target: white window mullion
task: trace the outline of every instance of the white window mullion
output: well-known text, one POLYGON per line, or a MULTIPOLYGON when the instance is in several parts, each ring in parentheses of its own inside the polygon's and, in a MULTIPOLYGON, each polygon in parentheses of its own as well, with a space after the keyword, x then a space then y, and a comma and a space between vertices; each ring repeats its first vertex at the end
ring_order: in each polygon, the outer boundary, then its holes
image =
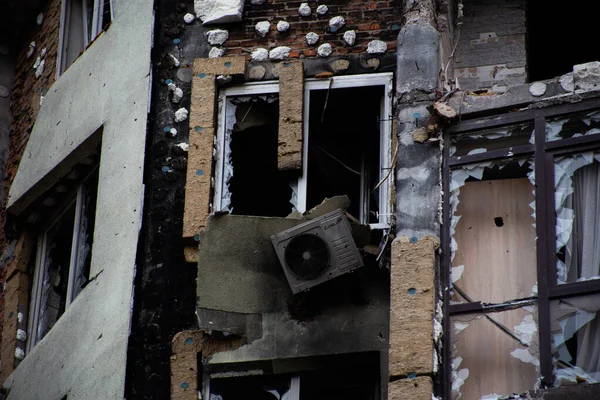
POLYGON ((300 377, 298 376, 294 376, 291 378, 290 389, 290 400, 300 400, 300 377))
POLYGON ((37 342, 37 328, 39 321, 39 313, 41 306, 41 298, 43 290, 43 280, 44 270, 43 265, 46 252, 46 235, 45 233, 38 238, 36 256, 34 278, 32 284, 33 288, 29 311, 28 322, 28 339, 25 351, 30 352, 37 342))
POLYGON ((92 28, 91 35, 92 41, 96 37, 102 28, 102 24, 104 4, 104 0, 95 0, 94 5, 92 23, 92 28))
POLYGON ((300 213, 304 213, 306 211, 307 195, 308 162, 309 129, 310 91, 305 84, 304 94, 303 139, 302 169, 302 173, 298 180, 298 202, 297 209, 300 213))
POLYGON ((70 305, 74 297, 74 283, 78 280, 76 279, 80 234, 79 236, 80 227, 83 218, 84 190, 84 185, 80 185, 77 191, 77 196, 76 200, 74 224, 73 229, 73 237, 71 247, 71 253, 67 289, 66 308, 70 305))

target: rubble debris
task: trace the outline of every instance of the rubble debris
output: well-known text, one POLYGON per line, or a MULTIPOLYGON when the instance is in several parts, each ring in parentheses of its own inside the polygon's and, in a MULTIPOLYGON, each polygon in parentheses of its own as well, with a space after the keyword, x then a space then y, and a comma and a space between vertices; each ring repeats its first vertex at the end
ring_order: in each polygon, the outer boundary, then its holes
POLYGON ((568 72, 570 73, 565 74, 560 77, 559 82, 563 90, 569 92, 573 92, 574 90, 574 79, 573 72, 568 72))
POLYGON ((329 24, 331 31, 334 32, 336 31, 345 25, 345 19, 341 16, 337 16, 330 19, 329 24))
POLYGON ((312 12, 311 8, 309 7, 308 3, 301 3, 301 4, 298 10, 298 14, 305 17, 310 15, 312 12))
POLYGON ((350 62, 347 60, 339 59, 341 60, 337 60, 330 64, 334 72, 337 73, 342 72, 348 69, 350 62))
POLYGON ((263 48, 257 48, 251 53, 251 57, 253 61, 257 61, 260 62, 265 61, 268 57, 269 59, 269 52, 267 49, 263 48))
POLYGON ((262 37, 265 37, 268 33, 270 29, 270 22, 268 21, 260 21, 255 25, 255 29, 258 34, 262 37))
POLYGON ((574 80, 575 90, 586 91, 592 91, 600 89, 600 62, 596 61, 582 64, 574 65, 573 70, 573 74, 574 80))
POLYGON ((185 23, 188 24, 189 24, 193 23, 196 18, 196 16, 190 13, 186 13, 183 18, 185 23))
POLYGON ((273 49, 269 52, 269 58, 271 59, 282 60, 288 57, 291 50, 291 48, 286 46, 280 46, 273 49))
POLYGON ((541 82, 535 82, 530 85, 529 90, 530 94, 533 96, 538 97, 544 95, 547 89, 547 85, 545 83, 541 82))
POLYGON ((212 47, 210 51, 209 52, 209 58, 214 58, 223 57, 225 53, 225 49, 217 47, 212 47))
POLYGON ((177 129, 173 128, 171 128, 169 132, 171 137, 176 137, 178 133, 177 129))
POLYGON ((317 33, 313 32, 309 32, 306 36, 305 38, 308 45, 311 46, 312 46, 317 43, 319 39, 319 35, 317 33))
POLYGON ((44 70, 45 60, 41 60, 40 64, 39 65, 36 69, 35 72, 35 76, 36 78, 40 78, 44 70))
POLYGON ((172 93, 172 100, 170 100, 174 103, 179 103, 183 96, 183 91, 182 89, 177 87, 173 82, 168 85, 169 91, 173 92, 172 93))
POLYGON ((429 139, 429 132, 427 128, 423 127, 422 127, 413 131, 412 136, 414 141, 418 143, 423 143, 427 140, 429 139))
POLYGON ((322 15, 324 15, 329 11, 328 6, 324 5, 319 5, 316 10, 317 14, 322 15))
POLYGON ((188 110, 185 108, 179 108, 175 113, 175 122, 181 122, 187 119, 188 117, 188 110))
POLYGON ((209 43, 214 46, 217 45, 222 45, 228 39, 229 35, 228 30, 216 29, 214 30, 210 30, 207 34, 209 43))
POLYGON ((16 336, 17 340, 22 341, 26 341, 27 337, 27 336, 26 332, 18 328, 16 336))
POLYGON ((30 42, 27 53, 27 58, 30 58, 33 54, 35 51, 36 46, 36 42, 35 41, 31 41, 33 42, 30 42))
POLYGON ((44 18, 44 14, 43 13, 39 13, 36 18, 36 22, 38 26, 41 26, 43 22, 44 18))
POLYGON ((23 360, 25 356, 25 352, 20 348, 16 348, 15 351, 15 358, 18 360, 23 360))
POLYGON ((387 44, 384 42, 380 40, 374 40, 370 42, 369 43, 367 49, 367 53, 372 54, 382 54, 386 52, 387 50, 387 44))
POLYGON ((171 54, 169 54, 169 55, 172 60, 175 67, 179 67, 180 66, 180 62, 176 57, 171 54))
POLYGON ((343 40, 349 45, 352 46, 355 44, 356 36, 356 32, 353 30, 348 30, 350 31, 346 31, 343 36, 343 40))
POLYGON ((288 30, 289 30, 290 26, 288 22, 282 20, 277 23, 277 30, 280 32, 284 32, 288 30))
POLYGON ((332 51, 332 47, 329 43, 325 43, 318 47, 317 52, 319 56, 324 57, 331 55, 332 51))
POLYGON ((187 143, 183 142, 180 143, 175 146, 178 147, 183 151, 186 152, 189 150, 189 145, 187 143))
POLYGON ((266 70, 264 66, 258 65, 259 66, 254 66, 249 69, 248 74, 248 78, 251 80, 259 80, 263 79, 266 73, 266 70))
POLYGON ((231 75, 218 75, 216 79, 218 85, 224 85, 230 83, 232 80, 233 79, 231 75))
POLYGON ((433 103, 433 108, 438 115, 444 118, 449 119, 453 119, 457 117, 458 113, 452 107, 445 103, 440 101, 433 103))
POLYGON ((244 0, 194 0, 194 10, 199 19, 201 19, 204 25, 219 23, 225 23, 238 22, 242 21, 243 10, 244 6, 244 0))

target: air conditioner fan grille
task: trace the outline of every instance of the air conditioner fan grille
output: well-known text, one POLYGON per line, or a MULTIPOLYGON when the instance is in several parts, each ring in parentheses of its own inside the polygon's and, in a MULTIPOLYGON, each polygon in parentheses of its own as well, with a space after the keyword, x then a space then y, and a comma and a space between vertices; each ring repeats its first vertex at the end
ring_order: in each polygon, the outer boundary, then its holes
POLYGON ((299 278, 307 280, 315 279, 322 275, 328 268, 330 255, 328 247, 325 241, 315 234, 301 234, 291 239, 285 248, 284 256, 286 264, 291 272, 299 278))

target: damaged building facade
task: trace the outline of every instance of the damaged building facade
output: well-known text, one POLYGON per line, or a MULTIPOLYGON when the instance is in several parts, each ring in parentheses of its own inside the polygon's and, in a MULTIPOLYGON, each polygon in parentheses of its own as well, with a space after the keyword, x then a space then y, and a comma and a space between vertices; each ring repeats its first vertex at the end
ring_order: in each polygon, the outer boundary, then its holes
POLYGON ((592 9, 552 11, 529 0, 390 0, 386 1, 182 0, 30 0, 0 8, 4 21, 0 46, 0 155, 3 174, 1 327, 0 364, 1 396, 10 399, 333 399, 591 399, 600 395, 600 235, 598 227, 600 188, 600 54, 574 50, 574 38, 593 37, 592 9))

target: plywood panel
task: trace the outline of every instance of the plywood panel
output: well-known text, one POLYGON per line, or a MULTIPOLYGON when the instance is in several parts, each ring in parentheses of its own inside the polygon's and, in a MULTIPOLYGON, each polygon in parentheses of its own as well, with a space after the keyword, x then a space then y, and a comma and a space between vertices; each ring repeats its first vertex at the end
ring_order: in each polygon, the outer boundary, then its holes
MULTIPOLYGON (((452 343, 455 347, 453 362, 456 367, 459 356, 463 359, 455 370, 462 377, 468 376, 459 390, 462 396, 453 395, 452 399, 477 400, 486 395, 493 394, 510 395, 514 393, 522 393, 533 388, 536 381, 536 366, 532 363, 524 362, 510 354, 517 349, 523 350, 527 349, 483 316, 465 315, 467 316, 453 317, 451 322, 453 329, 452 343), (457 323, 469 324, 459 333, 454 329, 457 323)), ((499 313, 488 314, 489 316, 513 332, 516 325, 520 324, 524 317, 530 313, 523 309, 518 309, 499 313)), ((537 360, 537 342, 535 338, 528 350, 537 360)))
MULTIPOLYGON (((536 272, 536 260, 534 220, 532 216, 533 211, 529 204, 534 200, 533 187, 527 178, 468 182, 460 189, 459 202, 456 214, 462 216, 456 227, 455 239, 457 243, 457 249, 453 264, 453 268, 464 264, 464 271, 459 279, 454 283, 475 301, 497 303, 530 296, 537 281, 536 272)), ((455 293, 453 300, 465 301, 455 293)))

